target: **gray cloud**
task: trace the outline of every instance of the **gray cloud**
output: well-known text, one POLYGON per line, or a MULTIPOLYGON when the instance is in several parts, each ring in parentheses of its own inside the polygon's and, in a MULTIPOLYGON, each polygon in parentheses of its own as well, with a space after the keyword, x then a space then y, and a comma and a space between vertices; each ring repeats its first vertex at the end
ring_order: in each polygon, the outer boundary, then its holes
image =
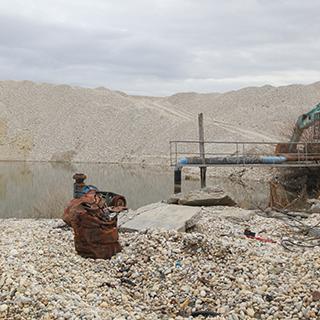
POLYGON ((169 94, 179 91, 224 91, 250 85, 304 83, 320 80, 320 45, 319 38, 320 22, 318 18, 320 11, 320 2, 316 0, 246 0, 242 1, 234 0, 139 0, 135 1, 71 0, 67 1, 33 0, 28 1, 28 6, 21 0, 14 0, 0 4, 0 73, 2 79, 28 79, 36 81, 59 82, 93 87, 104 86, 137 94, 169 94))

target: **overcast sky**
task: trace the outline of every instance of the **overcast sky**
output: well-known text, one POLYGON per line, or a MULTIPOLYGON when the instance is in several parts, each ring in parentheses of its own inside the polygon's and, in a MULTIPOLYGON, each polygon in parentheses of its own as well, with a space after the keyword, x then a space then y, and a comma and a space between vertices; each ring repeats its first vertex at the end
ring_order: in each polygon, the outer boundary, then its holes
POLYGON ((102 86, 135 94, 166 95, 181 91, 220 92, 244 87, 268 84, 281 85, 296 83, 310 83, 320 80, 320 0, 95 0, 0 0, 0 78, 19 80, 25 79, 41 82, 63 83, 91 87, 102 86))

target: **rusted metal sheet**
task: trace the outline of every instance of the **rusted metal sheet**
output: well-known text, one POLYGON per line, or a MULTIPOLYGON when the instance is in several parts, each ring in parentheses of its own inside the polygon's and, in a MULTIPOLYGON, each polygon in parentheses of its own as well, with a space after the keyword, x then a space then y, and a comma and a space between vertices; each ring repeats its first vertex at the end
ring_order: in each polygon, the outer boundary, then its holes
POLYGON ((270 199, 269 206, 272 208, 284 209, 290 202, 288 195, 288 193, 285 189, 280 183, 271 180, 270 185, 270 199))
POLYGON ((299 211, 304 209, 307 205, 307 201, 308 197, 307 192, 307 185, 306 183, 300 186, 297 190, 293 191, 288 189, 285 185, 278 181, 270 181, 270 194, 269 207, 277 209, 295 210, 299 211))
POLYGON ((118 240, 118 231, 116 226, 117 222, 117 217, 109 221, 104 221, 98 216, 85 214, 81 211, 74 215, 74 219, 72 223, 72 226, 74 230, 74 242, 77 253, 83 257, 90 258, 108 259, 117 253, 121 251, 121 246, 118 240))
POLYGON ((286 156, 287 161, 319 161, 320 159, 320 155, 306 154, 300 154, 294 153, 296 154, 282 154, 285 158, 286 156))
POLYGON ((78 254, 84 257, 106 259, 121 251, 121 246, 118 240, 117 215, 113 215, 111 211, 108 210, 105 199, 94 190, 91 190, 80 198, 71 200, 68 206, 64 211, 63 220, 74 229, 74 238, 75 248, 78 254))

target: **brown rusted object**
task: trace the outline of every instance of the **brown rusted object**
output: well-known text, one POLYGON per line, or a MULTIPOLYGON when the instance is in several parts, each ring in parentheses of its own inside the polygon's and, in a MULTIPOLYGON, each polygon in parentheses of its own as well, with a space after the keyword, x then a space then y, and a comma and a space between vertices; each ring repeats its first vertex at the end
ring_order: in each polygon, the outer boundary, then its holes
POLYGON ((99 217, 82 212, 78 212, 74 217, 72 224, 74 231, 74 238, 75 248, 78 254, 87 258, 95 258, 106 259, 110 258, 117 253, 121 251, 121 247, 118 241, 117 218, 115 218, 109 221, 104 221, 99 217))
POLYGON ((84 186, 85 186, 85 182, 84 182, 87 177, 85 174, 81 173, 77 173, 73 175, 73 179, 75 180, 74 185, 74 195, 73 193, 74 198, 79 198, 80 196, 81 191, 84 186))
POLYGON ((287 161, 315 161, 320 160, 320 147, 319 143, 305 143, 307 144, 299 143, 301 144, 293 143, 280 143, 276 145, 275 151, 275 155, 280 155, 286 157, 287 161))
MULTIPOLYGON (((73 217, 76 213, 75 208, 78 208, 79 210, 83 200, 80 198, 78 199, 72 199, 69 203, 67 207, 65 208, 62 219, 67 225, 71 227, 71 222, 73 217)), ((81 209, 85 212, 85 208, 81 209)))
POLYGON ((288 194, 284 188, 280 183, 273 181, 271 181, 270 184, 270 198, 269 207, 274 208, 282 209, 287 206, 290 202, 288 198, 288 194))
POLYGON ((85 204, 87 208, 88 204, 94 204, 95 202, 95 196, 96 192, 91 191, 81 197, 76 199, 72 199, 64 211, 63 218, 62 218, 64 222, 70 226, 73 218, 76 213, 80 211, 86 212, 86 209, 81 205, 85 204), (74 209, 77 208, 77 210, 74 209))
POLYGON ((125 208, 126 206, 126 199, 121 195, 115 195, 112 199, 111 204, 110 202, 110 206, 117 207, 121 207, 125 208))
POLYGON ((275 155, 281 155, 291 153, 296 153, 297 151, 297 144, 283 143, 278 143, 276 146, 275 151, 275 155))
POLYGON ((300 154, 294 153, 296 154, 282 154, 283 157, 284 155, 287 159, 287 161, 316 161, 320 160, 320 155, 304 154, 300 154))
POLYGON ((298 210, 304 209, 306 205, 307 199, 306 184, 298 191, 292 191, 294 190, 289 191, 281 182, 277 181, 270 181, 270 194, 269 207, 276 209, 298 210))
POLYGON ((117 218, 108 219, 106 212, 106 207, 105 200, 93 190, 78 199, 73 199, 65 210, 63 218, 64 221, 74 229, 74 238, 75 248, 78 254, 84 257, 91 258, 97 258, 106 259, 121 251, 121 247, 118 241, 117 218))
POLYGON ((81 173, 76 173, 73 175, 73 179, 78 183, 83 183, 86 178, 87 180, 87 176, 85 174, 81 173))

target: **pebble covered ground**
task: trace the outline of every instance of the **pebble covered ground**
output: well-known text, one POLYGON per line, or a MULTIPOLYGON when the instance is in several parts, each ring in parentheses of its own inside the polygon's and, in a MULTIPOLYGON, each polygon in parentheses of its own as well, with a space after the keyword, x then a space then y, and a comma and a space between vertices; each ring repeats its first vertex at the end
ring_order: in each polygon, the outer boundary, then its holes
MULTIPOLYGON (((250 211, 234 208, 215 207, 203 208, 201 217, 191 233, 158 230, 135 233, 120 233, 123 251, 110 260, 99 260, 85 259, 75 254, 72 230, 64 228, 61 220, 0 220, 0 319, 189 319, 204 319, 204 311, 211 315, 218 314, 214 319, 320 319, 320 248, 316 246, 310 248, 288 245, 290 251, 281 245, 280 240, 286 237, 311 238, 297 233, 306 225, 313 226, 320 222, 320 214, 314 214, 309 219, 296 220, 267 218, 250 211), (263 237, 275 240, 275 243, 267 243, 245 237, 243 233, 246 227, 263 237)), ((317 229, 307 229, 315 236, 317 229)))

